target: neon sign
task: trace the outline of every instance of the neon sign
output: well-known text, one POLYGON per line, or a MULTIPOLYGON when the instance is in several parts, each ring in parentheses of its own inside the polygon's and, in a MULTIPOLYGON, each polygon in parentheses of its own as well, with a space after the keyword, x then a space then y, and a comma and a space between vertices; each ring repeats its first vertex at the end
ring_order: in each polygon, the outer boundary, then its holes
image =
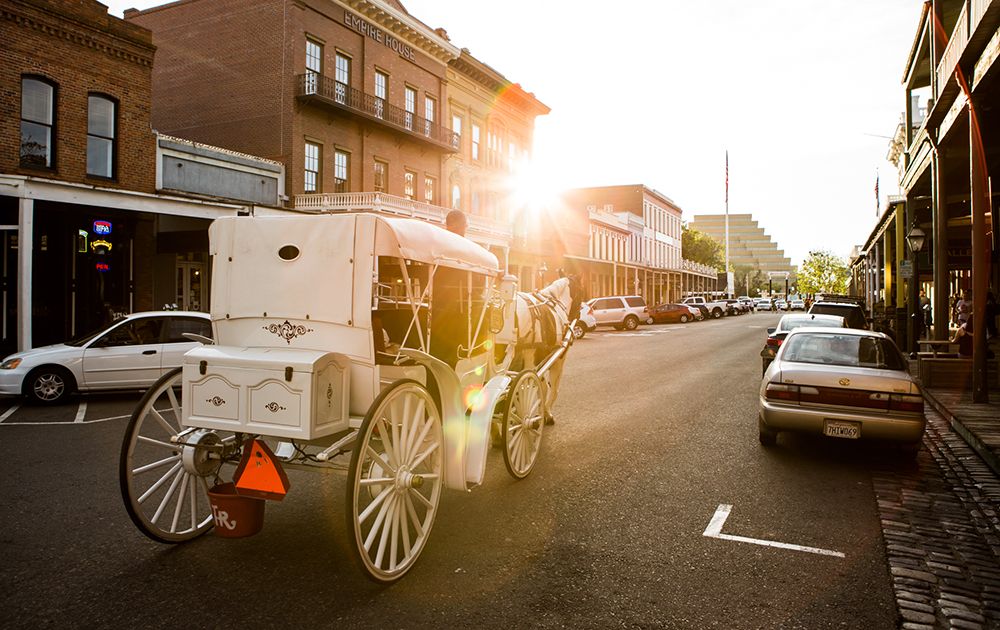
POLYGON ((112 223, 107 221, 93 221, 93 233, 100 235, 110 235, 112 232, 112 223))
POLYGON ((112 243, 108 241, 101 239, 93 240, 90 244, 91 250, 97 252, 99 248, 103 248, 106 251, 111 251, 112 247, 112 243))
POLYGON ((109 263, 99 262, 95 264, 95 269, 99 272, 103 273, 109 271, 110 267, 109 263))

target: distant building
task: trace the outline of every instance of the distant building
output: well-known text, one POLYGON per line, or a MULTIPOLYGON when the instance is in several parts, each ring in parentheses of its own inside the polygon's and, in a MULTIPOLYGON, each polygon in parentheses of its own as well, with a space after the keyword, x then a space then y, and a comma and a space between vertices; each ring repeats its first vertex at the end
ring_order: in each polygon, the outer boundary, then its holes
POLYGON ((563 196, 563 217, 555 220, 553 235, 558 235, 565 245, 564 267, 583 276, 585 288, 591 296, 626 294, 641 294, 650 305, 677 300, 688 290, 715 290, 715 269, 683 260, 681 253, 681 208, 667 196, 651 188, 638 184, 572 189, 563 196))
MULTIPOLYGON (((750 214, 729 214, 729 261, 732 266, 748 266, 763 273, 774 272, 786 272, 791 276, 796 275, 796 268, 785 254, 750 214)), ((726 214, 696 214, 688 224, 689 228, 708 234, 721 244, 725 245, 726 221, 726 214)))

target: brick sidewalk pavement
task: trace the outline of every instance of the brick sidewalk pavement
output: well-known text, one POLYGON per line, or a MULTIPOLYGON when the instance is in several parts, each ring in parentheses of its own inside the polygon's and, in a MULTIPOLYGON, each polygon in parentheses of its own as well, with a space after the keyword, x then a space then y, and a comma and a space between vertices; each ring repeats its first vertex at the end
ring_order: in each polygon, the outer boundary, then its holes
POLYGON ((873 482, 902 628, 920 630, 943 628, 1000 628, 1000 478, 933 407, 927 406, 928 425, 923 447, 911 469, 889 464, 873 471, 873 482))

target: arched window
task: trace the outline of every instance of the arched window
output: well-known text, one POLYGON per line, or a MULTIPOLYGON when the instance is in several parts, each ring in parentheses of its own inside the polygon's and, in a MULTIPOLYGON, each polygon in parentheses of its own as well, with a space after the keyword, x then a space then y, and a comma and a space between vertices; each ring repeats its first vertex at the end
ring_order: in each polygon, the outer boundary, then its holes
POLYGON ((88 98, 87 170, 87 175, 112 179, 115 175, 116 151, 117 104, 114 100, 106 96, 98 94, 90 94, 88 98))
POLYGON ((54 133, 55 115, 55 85, 40 77, 24 76, 21 83, 21 129, 20 162, 22 166, 41 168, 54 168, 55 137, 54 133))
POLYGON ((460 210, 462 209, 461 202, 461 189, 458 183, 454 183, 452 186, 451 203, 452 209, 460 210))

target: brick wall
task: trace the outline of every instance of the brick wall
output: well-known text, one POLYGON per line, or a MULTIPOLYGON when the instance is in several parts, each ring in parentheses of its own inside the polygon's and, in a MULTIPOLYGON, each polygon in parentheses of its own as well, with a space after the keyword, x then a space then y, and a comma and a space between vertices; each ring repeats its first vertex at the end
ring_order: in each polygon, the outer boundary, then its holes
POLYGON ((422 200, 424 175, 432 175, 438 182, 437 197, 442 199, 442 151, 413 140, 376 122, 367 121, 327 105, 307 104, 296 99, 296 76, 304 73, 306 34, 324 43, 323 74, 333 79, 337 49, 352 57, 351 87, 373 94, 375 67, 389 74, 388 104, 403 108, 405 84, 418 89, 417 115, 422 116, 425 94, 437 99, 436 123, 443 123, 445 65, 418 52, 411 62, 384 45, 344 26, 344 8, 332 2, 276 0, 184 0, 144 11, 127 12, 126 20, 150 29, 158 51, 154 70, 153 125, 162 132, 279 161, 286 165, 286 190, 290 196, 304 191, 304 145, 307 138, 322 145, 321 191, 333 192, 333 152, 339 148, 350 153, 350 191, 372 191, 374 159, 389 162, 388 193, 403 196, 404 170, 418 172, 417 198, 422 200))
POLYGON ((140 12, 126 12, 125 21, 151 29, 157 49, 153 88, 153 126, 162 133, 277 160, 282 156, 282 109, 289 106, 282 81, 283 52, 281 46, 285 7, 283 0, 212 0, 177 2, 140 12))
POLYGON ((94 0, 4 0, 0 14, 0 108, 12 114, 0 117, 0 172, 40 176, 71 182, 148 192, 155 190, 155 139, 150 127, 150 99, 154 48, 148 31, 107 14, 107 8, 94 0), (38 75, 55 84, 55 162, 52 169, 33 169, 20 166, 19 150, 20 141, 21 81, 23 74, 38 75), (116 177, 112 181, 87 176, 86 170, 88 94, 93 92, 109 96, 118 102, 117 155, 116 177))

